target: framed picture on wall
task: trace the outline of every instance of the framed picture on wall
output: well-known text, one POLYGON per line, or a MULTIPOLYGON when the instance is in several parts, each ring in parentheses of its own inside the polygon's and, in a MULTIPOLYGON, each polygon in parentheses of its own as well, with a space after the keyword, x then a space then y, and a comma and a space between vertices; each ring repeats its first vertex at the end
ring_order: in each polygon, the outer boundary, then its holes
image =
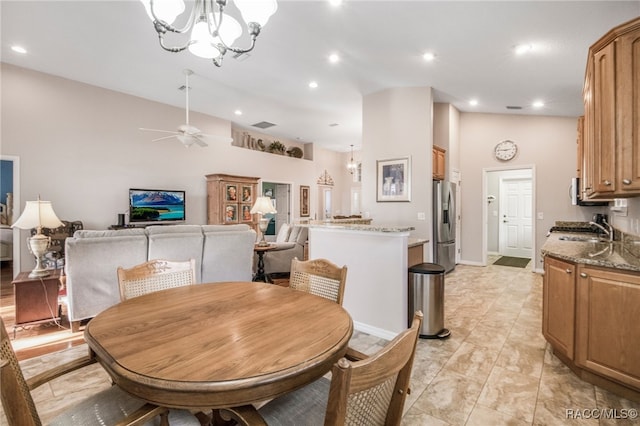
POLYGON ((411 182, 410 157, 401 158, 386 160, 377 160, 377 202, 411 201, 411 182))
POLYGON ((308 217, 310 214, 310 187, 302 185, 300 187, 300 217, 308 217))

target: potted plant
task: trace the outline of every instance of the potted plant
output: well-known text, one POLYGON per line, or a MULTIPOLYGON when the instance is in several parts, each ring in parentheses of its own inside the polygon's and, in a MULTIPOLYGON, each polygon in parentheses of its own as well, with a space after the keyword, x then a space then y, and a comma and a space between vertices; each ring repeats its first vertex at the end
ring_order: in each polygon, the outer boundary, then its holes
POLYGON ((286 147, 285 145, 278 141, 273 141, 268 147, 268 152, 278 154, 283 156, 286 151, 286 147))

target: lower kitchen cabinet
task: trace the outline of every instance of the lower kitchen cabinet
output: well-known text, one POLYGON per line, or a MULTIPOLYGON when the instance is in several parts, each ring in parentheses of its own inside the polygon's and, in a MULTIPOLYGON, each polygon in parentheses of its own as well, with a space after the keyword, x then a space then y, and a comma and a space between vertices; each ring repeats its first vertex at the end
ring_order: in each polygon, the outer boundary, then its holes
POLYGON ((640 274, 614 272, 610 270, 584 266, 580 266, 577 280, 576 327, 576 340, 575 361, 578 366, 640 390, 640 274))
POLYGON ((581 378, 632 400, 640 401, 640 323, 640 273, 573 263, 546 255, 544 262, 542 332, 555 354, 581 378))
POLYGON ((555 352, 560 352, 565 356, 572 359, 574 355, 575 317, 575 279, 576 265, 568 262, 553 258, 547 257, 544 264, 543 295, 543 318, 542 331, 544 336, 554 347, 555 352))

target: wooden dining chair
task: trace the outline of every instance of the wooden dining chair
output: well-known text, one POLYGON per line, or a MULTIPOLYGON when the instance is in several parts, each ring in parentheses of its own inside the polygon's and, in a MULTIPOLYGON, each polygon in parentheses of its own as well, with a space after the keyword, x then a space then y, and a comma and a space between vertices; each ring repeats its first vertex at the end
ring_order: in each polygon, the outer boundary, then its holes
POLYGON ((122 301, 149 293, 165 289, 194 284, 196 281, 195 260, 191 259, 186 261, 174 261, 155 259, 133 267, 129 269, 118 267, 117 272, 121 299, 122 301))
POLYGON ((293 258, 291 265, 289 287, 296 290, 304 291, 308 293, 320 296, 342 305, 347 273, 347 266, 340 267, 325 259, 318 259, 303 261, 293 258))
POLYGON ((416 311, 411 328, 401 333, 380 351, 369 357, 355 361, 350 361, 345 358, 340 359, 332 368, 331 380, 322 378, 298 390, 275 399, 257 410, 251 405, 220 410, 223 420, 233 419, 240 424, 249 425, 292 425, 297 424, 320 425, 400 425, 406 396, 409 392, 409 384, 415 351, 423 316, 422 312, 416 311))
MULTIPOLYGON (((89 355, 73 361, 69 362, 25 380, 11 343, 3 321, 0 318, 0 374, 2 378, 0 382, 1 399, 5 415, 10 426, 23 426, 40 425, 41 421, 31 394, 32 390, 56 378, 94 363, 96 359, 89 355)), ((93 395, 78 404, 70 410, 59 415, 51 424, 61 425, 116 424, 142 424, 159 415, 163 417, 161 424, 167 425, 168 409, 151 405, 130 396, 116 386, 112 386, 108 389, 93 395)))

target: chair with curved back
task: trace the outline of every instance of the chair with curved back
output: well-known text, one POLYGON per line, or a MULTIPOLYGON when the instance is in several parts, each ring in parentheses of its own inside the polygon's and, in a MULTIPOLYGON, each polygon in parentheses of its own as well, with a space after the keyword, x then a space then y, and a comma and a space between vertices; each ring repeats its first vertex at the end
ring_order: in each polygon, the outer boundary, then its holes
POLYGON ((291 270, 289 284, 290 288, 302 291, 323 297, 342 305, 347 273, 347 266, 340 267, 325 259, 317 259, 301 261, 294 257, 291 264, 291 270))
POLYGON ((191 259, 186 261, 172 261, 159 259, 155 259, 127 269, 118 266, 117 272, 120 289, 121 301, 149 293, 165 289, 194 284, 196 281, 195 264, 195 260, 191 259))
POLYGON ((380 351, 368 357, 351 362, 345 358, 351 358, 349 352, 332 367, 331 381, 323 377, 302 388, 273 400, 257 410, 251 405, 221 410, 221 415, 225 420, 234 419, 240 424, 249 425, 282 425, 291 424, 320 425, 400 425, 406 396, 409 392, 409 385, 415 350, 423 317, 422 312, 416 311, 411 328, 398 335, 380 351))

